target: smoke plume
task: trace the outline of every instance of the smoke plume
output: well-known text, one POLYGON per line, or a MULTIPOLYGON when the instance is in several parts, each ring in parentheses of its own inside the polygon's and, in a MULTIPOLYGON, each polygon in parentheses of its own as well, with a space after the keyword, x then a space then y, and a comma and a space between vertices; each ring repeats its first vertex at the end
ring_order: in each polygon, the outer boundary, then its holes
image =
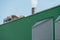
POLYGON ((37 5, 37 0, 31 0, 32 4, 32 7, 36 7, 37 5))

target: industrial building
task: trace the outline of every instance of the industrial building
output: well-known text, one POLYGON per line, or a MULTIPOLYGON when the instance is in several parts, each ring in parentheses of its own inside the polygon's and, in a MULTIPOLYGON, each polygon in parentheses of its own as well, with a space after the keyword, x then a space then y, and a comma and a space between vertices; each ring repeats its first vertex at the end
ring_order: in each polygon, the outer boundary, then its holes
POLYGON ((60 5, 59 4, 58 6, 51 8, 41 12, 39 12, 33 15, 26 17, 21 18, 10 22, 6 23, 2 25, 0 25, 0 40, 60 40, 60 30, 59 32, 60 28, 60 16, 59 18, 60 12, 60 5))

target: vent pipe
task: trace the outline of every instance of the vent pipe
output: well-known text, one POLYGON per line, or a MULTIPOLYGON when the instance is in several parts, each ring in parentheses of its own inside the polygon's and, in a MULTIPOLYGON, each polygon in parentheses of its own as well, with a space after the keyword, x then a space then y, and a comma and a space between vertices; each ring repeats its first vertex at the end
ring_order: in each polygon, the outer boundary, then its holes
POLYGON ((31 0, 32 4, 32 14, 36 14, 36 10, 37 4, 37 0, 31 0))
POLYGON ((36 14, 36 7, 32 7, 32 14, 36 14))

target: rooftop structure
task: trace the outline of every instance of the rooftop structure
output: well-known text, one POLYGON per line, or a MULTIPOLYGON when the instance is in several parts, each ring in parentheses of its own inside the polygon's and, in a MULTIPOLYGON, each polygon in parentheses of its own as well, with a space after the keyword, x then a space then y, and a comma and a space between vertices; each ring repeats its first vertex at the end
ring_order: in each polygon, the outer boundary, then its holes
POLYGON ((11 15, 12 16, 8 16, 2 21, 5 23, 10 22, 16 20, 20 18, 23 18, 25 16, 21 16, 11 15))

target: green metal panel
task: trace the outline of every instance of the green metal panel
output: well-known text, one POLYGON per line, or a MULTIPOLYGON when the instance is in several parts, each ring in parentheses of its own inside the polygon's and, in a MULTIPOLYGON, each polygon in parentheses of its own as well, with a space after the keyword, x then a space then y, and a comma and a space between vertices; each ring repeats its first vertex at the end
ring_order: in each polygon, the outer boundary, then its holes
MULTIPOLYGON (((0 26, 0 40, 32 40, 32 26, 37 22, 51 17, 54 19, 53 22, 54 22, 53 25, 54 23, 53 30, 55 30, 55 18, 56 19, 59 14, 60 16, 60 5, 58 6, 57 6, 53 8, 40 12, 34 15, 29 16, 25 18, 19 19, 8 23, 1 25, 0 26)), ((55 31, 53 33, 53 40, 55 40, 55 31)))

